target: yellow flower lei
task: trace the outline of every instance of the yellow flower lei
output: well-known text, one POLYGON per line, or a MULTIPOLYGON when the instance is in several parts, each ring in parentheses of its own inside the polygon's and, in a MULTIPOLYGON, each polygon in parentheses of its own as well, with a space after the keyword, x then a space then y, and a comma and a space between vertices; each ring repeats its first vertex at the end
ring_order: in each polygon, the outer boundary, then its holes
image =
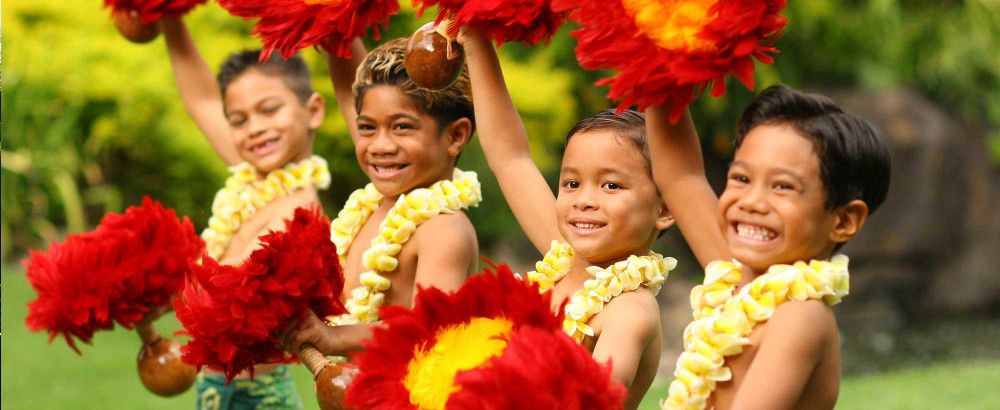
POLYGON ((674 375, 676 379, 670 384, 668 397, 660 403, 662 409, 703 409, 717 382, 731 380, 731 371, 725 364, 725 357, 740 354, 745 346, 750 344, 748 337, 756 324, 768 320, 778 306, 789 300, 823 299, 828 305, 836 305, 849 291, 848 256, 836 255, 829 261, 796 262, 792 265, 775 265, 737 293, 733 294, 741 279, 741 264, 736 261, 714 261, 707 266, 704 284, 695 287, 690 294, 694 320, 687 326, 683 334, 685 350, 678 359, 674 375))
MULTIPOLYGON (((395 257, 419 225, 425 221, 442 213, 450 214, 462 209, 477 206, 482 199, 480 183, 475 172, 462 171, 456 168, 453 173, 453 179, 439 181, 427 188, 419 188, 400 196, 379 226, 379 233, 371 242, 371 247, 362 254, 363 266, 368 270, 360 274, 361 285, 351 291, 351 297, 345 305, 350 313, 325 318, 331 326, 359 323, 370 323, 378 320, 378 308, 384 301, 384 291, 390 287, 390 281, 379 273, 395 270, 399 262, 395 257)), ((350 247, 361 227, 378 206, 383 202, 384 197, 370 182, 366 187, 353 192, 335 220, 331 224, 331 239, 336 245, 342 262, 350 247)))
POLYGON ((331 178, 327 163, 322 157, 314 155, 299 162, 288 163, 283 167, 271 171, 262 179, 258 179, 256 167, 246 162, 231 166, 229 170, 232 174, 215 196, 212 207, 213 214, 208 222, 208 227, 202 232, 201 237, 205 241, 207 254, 215 259, 222 258, 234 233, 238 230, 242 223, 248 219, 258 210, 279 197, 284 196, 307 186, 312 186, 318 189, 325 189, 330 185, 331 178))
MULTIPOLYGON (((603 310, 604 305, 623 292, 631 291, 645 285, 656 295, 670 271, 676 267, 676 259, 651 252, 648 256, 637 256, 633 255, 606 268, 592 266, 585 268, 594 278, 585 281, 582 289, 575 292, 564 309, 565 315, 563 326, 565 332, 581 343, 586 336, 594 336, 594 330, 586 324, 590 318, 603 310)), ((575 257, 575 252, 570 245, 553 240, 551 247, 542 260, 536 263, 536 270, 527 273, 527 280, 532 283, 537 283, 541 292, 549 290, 570 271, 575 257)))

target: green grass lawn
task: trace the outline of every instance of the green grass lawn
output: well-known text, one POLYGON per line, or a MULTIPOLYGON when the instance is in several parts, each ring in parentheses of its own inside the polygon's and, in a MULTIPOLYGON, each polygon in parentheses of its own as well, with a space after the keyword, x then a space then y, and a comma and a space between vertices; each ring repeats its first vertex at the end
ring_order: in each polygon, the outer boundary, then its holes
MULTIPOLYGON (((158 409, 193 408, 194 395, 192 390, 178 397, 166 399, 148 393, 138 379, 135 360, 140 344, 138 337, 134 332, 121 329, 96 333, 92 346, 80 345, 83 355, 78 357, 60 338, 47 345, 47 334, 29 332, 23 324, 27 312, 26 303, 36 297, 19 269, 4 268, 2 275, 2 344, 0 365, 2 369, 0 407, 7 409, 158 409)), ((981 362, 949 363, 877 374, 844 378, 837 409, 1000 409, 1000 360, 981 362)), ((311 376, 303 366, 293 366, 292 370, 299 390, 307 409, 317 409, 311 386, 311 376)), ((662 383, 653 386, 640 409, 658 409, 657 401, 666 395, 666 385, 662 383)), ((158 326, 163 333, 172 332, 180 327, 172 316, 159 321, 158 326)))

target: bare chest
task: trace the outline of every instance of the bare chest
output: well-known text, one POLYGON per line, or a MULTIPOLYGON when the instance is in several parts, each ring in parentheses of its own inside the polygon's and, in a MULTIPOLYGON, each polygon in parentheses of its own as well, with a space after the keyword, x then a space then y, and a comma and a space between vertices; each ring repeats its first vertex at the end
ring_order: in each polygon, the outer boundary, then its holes
POLYGON ((283 199, 278 199, 269 203, 260 209, 243 222, 232 236, 224 254, 221 260, 222 264, 234 265, 239 263, 249 256, 256 247, 258 237, 267 226, 272 219, 279 215, 280 210, 283 206, 283 199))
MULTIPOLYGON (((343 268, 345 283, 342 299, 345 301, 351 297, 351 291, 362 285, 360 281, 360 275, 364 272, 370 270, 363 265, 363 254, 371 247, 371 241, 379 234, 379 226, 391 208, 382 206, 375 210, 363 225, 354 240, 345 258, 343 268)), ((385 291, 385 306, 400 305, 409 307, 412 301, 416 272, 416 256, 412 242, 413 238, 402 245, 400 253, 396 255, 398 262, 397 268, 390 272, 378 272, 391 281, 391 287, 385 291)))
POLYGON ((709 408, 714 405, 717 409, 727 409, 731 407, 732 402, 750 367, 759 349, 767 326, 767 322, 757 323, 749 337, 751 344, 745 347, 742 353, 738 355, 725 357, 725 365, 729 367, 733 377, 728 381, 718 383, 715 392, 709 397, 709 408))

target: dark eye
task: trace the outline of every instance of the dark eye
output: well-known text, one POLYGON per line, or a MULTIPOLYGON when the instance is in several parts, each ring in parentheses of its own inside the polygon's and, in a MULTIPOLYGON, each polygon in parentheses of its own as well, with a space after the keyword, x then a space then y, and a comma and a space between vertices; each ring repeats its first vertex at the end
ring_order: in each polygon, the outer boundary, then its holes
POLYGON ((606 183, 602 184, 602 188, 604 188, 610 190, 615 190, 623 188, 618 183, 612 182, 604 182, 606 183))
POLYGON ((269 114, 278 111, 281 107, 281 105, 276 105, 272 106, 267 106, 262 109, 262 112, 269 114))
POLYGON ((398 123, 393 126, 394 131, 395 130, 410 130, 415 128, 410 124, 406 123, 398 123))
POLYGON ((358 124, 358 127, 359 131, 374 131, 375 129, 374 125, 368 124, 358 124))
POLYGON ((563 181, 563 186, 570 189, 575 189, 579 188, 580 184, 578 181, 573 180, 569 180, 564 182, 563 181))
POLYGON ((793 190, 794 188, 791 184, 780 182, 774 184, 774 189, 779 190, 793 190))
POLYGON ((234 116, 236 117, 232 117, 228 118, 228 121, 231 126, 236 127, 240 126, 246 122, 246 118, 242 116, 234 116))
POLYGON ((732 174, 729 176, 729 180, 735 182, 743 184, 749 183, 749 178, 743 175, 739 174, 732 174))

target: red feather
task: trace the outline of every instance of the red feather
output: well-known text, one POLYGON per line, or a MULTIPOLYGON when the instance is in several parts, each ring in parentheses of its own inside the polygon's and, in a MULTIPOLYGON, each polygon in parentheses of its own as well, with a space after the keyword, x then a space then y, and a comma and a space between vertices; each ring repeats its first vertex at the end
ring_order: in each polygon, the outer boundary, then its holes
POLYGON ((114 12, 126 11, 127 12, 134 11, 138 12, 143 22, 149 24, 154 22, 164 16, 173 17, 179 17, 186 14, 193 8, 198 5, 205 3, 208 0, 104 0, 105 7, 111 7, 114 12))
POLYGON ((438 22, 451 15, 456 24, 450 29, 453 35, 463 26, 475 27, 499 45, 506 42, 517 42, 533 45, 543 41, 547 43, 567 18, 565 12, 554 12, 550 6, 551 0, 525 0, 509 1, 487 0, 414 0, 414 6, 419 5, 418 15, 434 5, 438 6, 438 22))
POLYGON ((95 330, 113 328, 115 321, 128 329, 152 308, 169 305, 171 297, 183 287, 184 275, 189 263, 201 254, 205 243, 195 234, 193 225, 186 217, 178 221, 174 211, 145 196, 141 207, 129 207, 123 215, 108 213, 95 231, 69 236, 64 243, 53 244, 47 253, 32 251, 29 260, 25 261, 27 277, 39 297, 28 304, 27 326, 33 331, 48 330, 51 342, 57 335, 63 335, 69 345, 79 353, 72 336, 89 343, 95 330))
POLYGON ((622 409, 626 392, 624 386, 610 378, 612 365, 602 366, 593 359, 590 353, 564 332, 547 330, 531 327, 524 327, 510 338, 508 346, 501 356, 495 357, 481 367, 460 372, 456 375, 455 384, 461 389, 449 397, 447 404, 448 409, 523 409, 527 408, 546 409, 622 409))
MULTIPOLYGON (((491 384, 509 377, 524 377, 533 380, 533 389, 546 389, 550 386, 562 386, 551 377, 580 381, 580 376, 558 369, 593 369, 597 371, 585 380, 609 378, 610 370, 596 364, 587 351, 562 332, 562 308, 552 312, 550 291, 540 295, 537 286, 517 279, 506 265, 499 265, 495 273, 488 269, 482 274, 471 277, 457 292, 447 294, 435 288, 419 288, 413 310, 397 306, 382 307, 380 313, 384 326, 373 330, 373 338, 366 342, 366 351, 352 356, 352 362, 358 365, 360 373, 348 387, 345 404, 355 408, 414 408, 403 381, 416 348, 433 344, 438 330, 481 317, 504 317, 514 323, 510 335, 511 343, 504 352, 479 368, 457 373, 456 382, 468 383, 471 388, 501 388, 490 394, 507 394, 510 408, 541 408, 528 401, 521 401, 517 396, 523 393, 515 387, 491 384), (544 347, 545 352, 538 352, 521 345, 535 343, 541 337, 567 350, 557 353, 544 347), (546 363, 524 363, 529 357, 546 363), (488 374, 492 368, 500 369, 503 374, 488 374), (546 371, 532 378, 540 365, 546 371), (580 363, 582 359, 590 360, 590 364, 580 363)), ((602 396, 594 403, 617 402, 610 408, 619 407, 622 395, 608 379, 589 387, 579 386, 570 387, 564 392, 551 392, 552 397, 574 397, 576 401, 590 400, 587 395, 608 386, 608 396, 602 396)), ((455 406, 459 408, 496 408, 467 396, 462 403, 476 403, 469 407, 455 406)), ((552 408, 562 408, 564 403, 574 403, 570 400, 561 402, 552 408)))
POLYGON ((380 36, 377 24, 387 27, 389 17, 399 11, 398 0, 329 0, 325 1, 285 0, 219 0, 219 4, 232 14, 247 19, 258 18, 253 34, 261 38, 264 46, 260 59, 265 60, 277 49, 285 59, 290 58, 300 49, 318 45, 339 57, 347 58, 351 56, 351 43, 354 38, 365 35, 365 30, 369 27, 373 27, 373 37, 376 41, 380 36))
POLYGON ((201 265, 192 264, 191 274, 180 298, 174 304, 178 319, 186 329, 177 333, 193 337, 182 349, 183 362, 200 367, 206 366, 223 371, 229 381, 241 372, 261 363, 294 361, 279 345, 275 334, 286 329, 310 308, 320 317, 347 313, 340 299, 343 288, 343 277, 335 246, 330 239, 328 218, 320 215, 318 208, 310 210, 297 208, 293 220, 287 220, 285 232, 272 232, 260 237, 262 247, 255 251, 241 266, 223 266, 206 256, 201 265))
POLYGON ((708 9, 708 15, 717 15, 699 31, 696 39, 714 44, 714 49, 705 51, 669 50, 659 47, 640 30, 634 18, 629 15, 621 1, 583 0, 553 0, 553 8, 558 11, 572 11, 569 18, 579 23, 581 27, 570 34, 578 39, 576 52, 580 65, 588 69, 608 69, 619 71, 618 75, 598 81, 596 85, 611 85, 607 97, 619 101, 618 111, 622 111, 635 104, 642 110, 651 105, 670 101, 671 122, 676 122, 690 103, 714 82, 711 94, 720 97, 725 91, 725 76, 732 74, 751 90, 754 86, 753 58, 769 65, 773 60, 767 53, 778 53, 771 45, 780 35, 787 20, 779 14, 785 7, 785 0, 720 0, 708 9))

